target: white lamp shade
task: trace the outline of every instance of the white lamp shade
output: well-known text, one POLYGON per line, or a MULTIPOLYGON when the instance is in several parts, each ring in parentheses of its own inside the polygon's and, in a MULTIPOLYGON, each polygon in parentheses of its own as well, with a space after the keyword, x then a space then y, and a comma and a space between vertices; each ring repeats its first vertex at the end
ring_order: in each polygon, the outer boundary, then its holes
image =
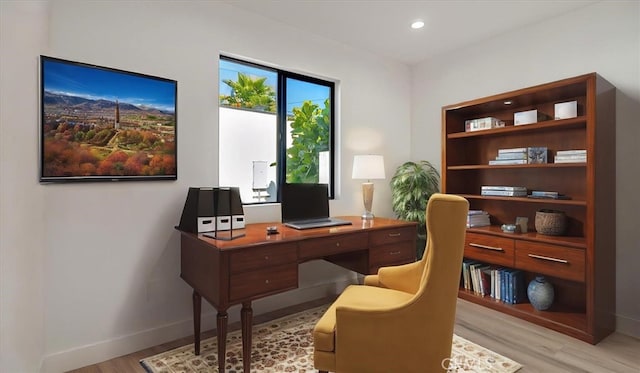
POLYGON ((384 160, 382 155, 355 155, 354 158, 352 176, 353 179, 365 179, 369 180, 374 179, 385 179, 385 175, 384 160))

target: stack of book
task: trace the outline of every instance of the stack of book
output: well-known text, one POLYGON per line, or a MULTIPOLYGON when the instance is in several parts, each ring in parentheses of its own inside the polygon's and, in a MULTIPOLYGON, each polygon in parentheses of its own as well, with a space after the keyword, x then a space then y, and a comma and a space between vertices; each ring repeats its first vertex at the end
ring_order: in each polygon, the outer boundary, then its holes
POLYGON ((547 154, 548 150, 547 147, 522 147, 520 148, 516 148, 498 149, 498 156, 493 160, 489 160, 489 165, 497 165, 532 164, 547 163, 547 154))
POLYGON ((497 300, 510 304, 522 303, 527 301, 527 292, 524 272, 516 269, 498 267, 468 259, 464 259, 462 264, 461 285, 465 290, 471 291, 477 295, 482 296, 489 296, 497 300))
POLYGON ((566 196, 554 191, 531 191, 531 194, 527 197, 532 198, 539 198, 558 199, 568 199, 570 198, 566 196))
POLYGON ((518 186, 481 186, 481 195, 486 196, 502 196, 523 197, 527 197, 527 191, 526 187, 518 186))
POLYGON ((587 161, 587 157, 586 150, 558 150, 556 154, 554 161, 556 163, 583 163, 587 161))
POLYGON ((527 164, 528 154, 528 148, 525 147, 521 148, 517 148, 499 149, 497 157, 493 160, 489 160, 489 165, 506 165, 523 164, 527 164))
POLYGON ((485 211, 481 210, 469 210, 467 220, 467 228, 480 227, 485 226, 489 226, 490 224, 489 214, 485 211))

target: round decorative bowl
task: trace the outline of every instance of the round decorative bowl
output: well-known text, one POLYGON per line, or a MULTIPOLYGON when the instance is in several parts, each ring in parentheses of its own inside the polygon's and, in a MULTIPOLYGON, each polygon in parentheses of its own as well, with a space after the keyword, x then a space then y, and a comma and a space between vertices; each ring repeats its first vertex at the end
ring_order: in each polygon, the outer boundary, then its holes
POLYGON ((555 236, 564 234, 566 227, 566 214, 562 211, 553 210, 547 209, 542 209, 536 212, 535 221, 535 228, 538 233, 545 235, 550 235, 555 236))

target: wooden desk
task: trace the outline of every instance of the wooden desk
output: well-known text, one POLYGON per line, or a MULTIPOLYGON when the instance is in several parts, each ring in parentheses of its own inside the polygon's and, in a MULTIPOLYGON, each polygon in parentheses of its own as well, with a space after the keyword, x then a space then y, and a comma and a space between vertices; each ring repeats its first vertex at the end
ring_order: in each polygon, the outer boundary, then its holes
POLYGON ((416 223, 375 217, 373 221, 364 221, 359 217, 341 217, 353 222, 348 226, 302 230, 296 230, 275 223, 249 224, 241 231, 245 236, 229 241, 211 239, 201 234, 181 232, 181 276, 193 289, 194 342, 196 355, 200 354, 201 297, 205 298, 217 311, 218 364, 220 373, 224 372, 228 316, 227 309, 235 304, 242 304, 241 315, 244 372, 249 372, 250 368, 252 329, 252 300, 298 288, 298 264, 315 259, 324 259, 348 269, 364 274, 377 273, 378 267, 408 263, 415 260, 416 223), (266 235, 266 227, 272 225, 278 226, 279 234, 266 235))

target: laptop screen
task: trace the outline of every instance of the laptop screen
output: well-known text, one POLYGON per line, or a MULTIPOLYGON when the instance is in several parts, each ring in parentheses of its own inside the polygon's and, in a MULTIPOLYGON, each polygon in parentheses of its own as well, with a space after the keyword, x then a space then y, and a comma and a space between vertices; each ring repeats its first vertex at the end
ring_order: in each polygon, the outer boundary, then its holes
POLYGON ((288 222, 308 219, 329 218, 329 209, 328 184, 307 184, 297 183, 295 184, 285 184, 281 186, 282 199, 281 204, 282 222, 288 222))

